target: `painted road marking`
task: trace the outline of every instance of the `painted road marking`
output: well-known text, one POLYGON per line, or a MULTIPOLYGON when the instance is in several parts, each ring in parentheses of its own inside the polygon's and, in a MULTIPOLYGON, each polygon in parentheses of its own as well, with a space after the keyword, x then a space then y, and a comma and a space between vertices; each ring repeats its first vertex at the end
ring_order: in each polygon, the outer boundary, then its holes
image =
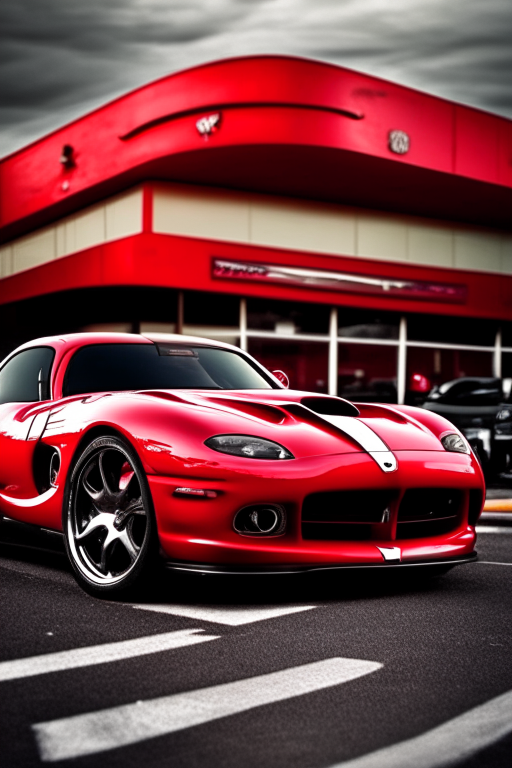
POLYGON ((300 696, 350 681, 380 669, 383 665, 377 662, 336 657, 268 674, 197 690, 168 696, 33 725, 41 759, 49 762, 92 754, 136 743, 249 710, 257 707, 300 696))
POLYGON ((261 606, 249 607, 222 606, 167 604, 136 604, 132 606, 137 609, 160 612, 194 619, 234 626, 241 625, 313 609, 318 606, 312 605, 261 606))
POLYGON ((216 636, 196 634, 204 631, 200 629, 187 629, 172 632, 106 644, 75 649, 14 660, 0 663, 0 682, 42 674, 111 662, 143 655, 184 647, 218 639, 216 636))
POLYGON ((478 560, 477 563, 482 564, 487 564, 505 566, 512 566, 512 563, 499 562, 491 561, 484 561, 478 560))
POLYGON ((461 762, 512 732, 512 690, 443 724, 417 737, 368 754, 355 759, 336 764, 333 768, 412 768, 439 768, 461 762))
POLYGON ((495 522, 499 521, 508 522, 512 522, 512 512, 498 512, 500 511, 492 512, 484 512, 480 516, 479 520, 483 522, 491 521, 495 522))
POLYGON ((493 534, 512 534, 512 528, 503 527, 499 526, 478 526, 477 524, 476 529, 477 534, 488 534, 486 533, 493 534))

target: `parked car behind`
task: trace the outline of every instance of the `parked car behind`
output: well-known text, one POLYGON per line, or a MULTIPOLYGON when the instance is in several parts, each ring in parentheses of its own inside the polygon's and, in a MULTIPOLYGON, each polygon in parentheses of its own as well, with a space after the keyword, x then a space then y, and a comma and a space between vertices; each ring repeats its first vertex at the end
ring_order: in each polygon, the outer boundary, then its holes
POLYGON ((512 379, 506 379, 503 383, 509 386, 504 386, 504 402, 501 403, 496 415, 494 427, 493 454, 493 462, 498 472, 503 472, 509 470, 512 466, 512 379))
POLYGON ((487 377, 462 377, 433 387, 426 400, 423 407, 445 417, 462 431, 475 452, 486 474, 493 473, 499 469, 493 436, 496 418, 505 398, 505 390, 510 390, 510 380, 487 377))

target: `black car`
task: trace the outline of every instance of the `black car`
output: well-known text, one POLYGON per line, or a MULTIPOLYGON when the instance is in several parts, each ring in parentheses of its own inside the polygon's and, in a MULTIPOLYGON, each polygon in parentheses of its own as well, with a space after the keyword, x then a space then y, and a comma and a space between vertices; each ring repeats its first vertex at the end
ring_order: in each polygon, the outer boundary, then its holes
MULTIPOLYGON (((444 416, 463 432, 479 459, 483 469, 487 473, 499 471, 495 450, 495 441, 493 437, 496 417, 502 406, 501 413, 505 408, 502 404, 505 398, 502 379, 489 377, 463 377, 436 386, 432 389, 423 405, 427 409, 444 416)), ((510 426, 512 430, 512 416, 510 426)))
POLYGON ((512 379, 506 379, 504 389, 505 399, 500 405, 495 418, 493 448, 493 461, 498 472, 510 471, 512 464, 512 393, 511 389, 512 379))

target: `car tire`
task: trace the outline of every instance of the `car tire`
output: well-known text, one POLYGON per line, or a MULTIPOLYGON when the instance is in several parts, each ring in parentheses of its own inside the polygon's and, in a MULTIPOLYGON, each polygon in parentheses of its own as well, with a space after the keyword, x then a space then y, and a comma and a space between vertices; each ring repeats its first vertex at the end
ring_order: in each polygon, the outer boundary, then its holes
POLYGON ((83 589, 94 596, 114 598, 128 597, 141 589, 154 573, 159 561, 156 525, 148 482, 137 453, 129 443, 120 437, 107 435, 95 439, 84 448, 74 464, 69 480, 63 517, 66 550, 76 579, 83 589))

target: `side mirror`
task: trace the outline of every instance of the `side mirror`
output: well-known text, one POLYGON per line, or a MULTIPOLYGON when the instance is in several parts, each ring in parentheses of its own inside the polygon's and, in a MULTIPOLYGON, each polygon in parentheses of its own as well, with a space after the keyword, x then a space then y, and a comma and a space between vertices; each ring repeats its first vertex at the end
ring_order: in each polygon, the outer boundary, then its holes
POLYGON ((274 376, 285 388, 289 388, 290 384, 287 374, 280 370, 276 370, 271 372, 274 376))

